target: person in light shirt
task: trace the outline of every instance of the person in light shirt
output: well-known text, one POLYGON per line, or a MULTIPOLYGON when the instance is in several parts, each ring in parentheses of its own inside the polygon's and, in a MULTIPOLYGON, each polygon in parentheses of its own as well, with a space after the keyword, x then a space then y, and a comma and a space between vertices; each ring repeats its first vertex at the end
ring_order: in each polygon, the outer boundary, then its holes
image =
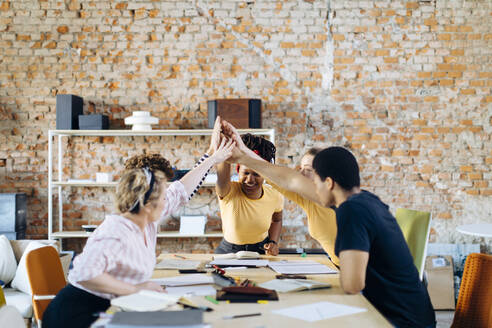
POLYGON ((150 280, 156 261, 155 251, 159 223, 175 210, 187 202, 211 167, 224 161, 230 156, 234 142, 220 137, 220 126, 216 125, 208 155, 198 165, 179 180, 171 183, 168 181, 173 177, 170 163, 159 155, 139 156, 129 159, 125 170, 120 179, 115 194, 115 205, 119 213, 107 216, 101 225, 91 234, 81 254, 74 259, 73 269, 69 273, 68 280, 69 284, 57 294, 44 313, 42 321, 43 328, 74 327, 89 327, 97 318, 97 314, 106 310, 110 305, 110 300, 115 297, 135 293, 142 289, 163 292, 162 287, 150 280))

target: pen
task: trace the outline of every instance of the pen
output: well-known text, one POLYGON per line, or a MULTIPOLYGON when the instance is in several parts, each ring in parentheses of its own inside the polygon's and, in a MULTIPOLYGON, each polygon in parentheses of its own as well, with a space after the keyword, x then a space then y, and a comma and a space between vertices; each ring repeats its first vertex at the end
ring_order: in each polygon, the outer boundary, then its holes
POLYGON ((218 273, 222 275, 223 275, 227 272, 226 271, 216 265, 212 265, 212 266, 217 272, 218 273))
POLYGON ((185 259, 187 258, 179 255, 173 254, 173 256, 181 259, 185 259))
POLYGON ((193 309, 197 309, 202 310, 208 312, 213 311, 213 309, 209 307, 203 306, 198 306, 191 303, 180 301, 179 301, 176 303, 184 306, 184 307, 193 309))
POLYGON ((211 302, 215 304, 219 304, 219 302, 215 299, 209 296, 205 296, 205 300, 206 299, 211 302))
POLYGON ((223 319, 230 319, 241 318, 245 317, 258 316, 262 314, 260 313, 251 313, 249 314, 234 315, 230 316, 224 316, 223 319))

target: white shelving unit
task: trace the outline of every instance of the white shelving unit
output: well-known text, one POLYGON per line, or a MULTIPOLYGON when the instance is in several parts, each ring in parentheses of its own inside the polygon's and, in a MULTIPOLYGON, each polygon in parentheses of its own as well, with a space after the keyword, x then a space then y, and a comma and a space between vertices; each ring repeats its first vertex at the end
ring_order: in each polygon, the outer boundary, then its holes
MULTIPOLYGON (((48 130, 48 239, 79 238, 86 238, 90 236, 90 232, 80 231, 63 231, 63 203, 62 190, 67 187, 104 188, 116 188, 117 182, 102 183, 94 182, 69 181, 69 179, 64 180, 62 160, 64 156, 62 141, 62 137, 95 136, 99 137, 110 136, 118 137, 153 136, 208 136, 212 134, 212 129, 186 129, 181 130, 154 130, 144 131, 122 130, 48 130), (53 202, 54 188, 56 188, 58 193, 58 206, 59 222, 58 231, 53 231, 53 202), (53 143, 57 137, 58 146, 57 155, 58 176, 56 182, 53 178, 53 161, 54 163, 53 143)), ((202 235, 187 235, 176 232, 161 232, 157 234, 159 238, 180 238, 199 237, 203 238, 222 237, 222 233, 206 233, 202 235)), ((239 129, 240 134, 249 133, 254 135, 267 136, 270 141, 275 143, 275 133, 274 129, 239 129)), ((216 184, 203 184, 202 187, 212 187, 216 184)))

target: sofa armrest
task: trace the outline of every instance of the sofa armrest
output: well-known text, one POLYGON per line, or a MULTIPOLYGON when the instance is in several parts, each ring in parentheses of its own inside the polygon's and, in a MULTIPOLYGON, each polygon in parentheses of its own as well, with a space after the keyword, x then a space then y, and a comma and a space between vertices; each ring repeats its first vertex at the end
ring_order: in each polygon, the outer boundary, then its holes
POLYGON ((11 245, 15 255, 18 264, 26 248, 31 241, 36 241, 44 244, 53 246, 58 252, 60 251, 59 242, 60 241, 52 240, 30 240, 26 239, 22 240, 10 240, 11 245))

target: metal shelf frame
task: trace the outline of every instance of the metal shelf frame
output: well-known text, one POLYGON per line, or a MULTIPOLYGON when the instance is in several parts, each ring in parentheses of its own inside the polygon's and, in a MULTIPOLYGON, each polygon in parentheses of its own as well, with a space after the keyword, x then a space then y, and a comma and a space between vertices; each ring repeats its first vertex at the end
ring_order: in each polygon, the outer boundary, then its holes
MULTIPOLYGON (((62 137, 94 136, 101 137, 107 136, 124 137, 147 136, 211 136, 213 129, 176 129, 174 130, 152 130, 144 131, 122 130, 48 130, 48 239, 54 239, 87 237, 91 234, 84 231, 63 231, 63 202, 62 191, 63 187, 116 187, 117 182, 104 183, 90 182, 71 182, 63 179, 63 169, 62 160, 63 156, 62 137), (53 202, 54 188, 57 188, 58 198, 59 226, 57 231, 53 231, 53 202), (57 158, 58 175, 56 182, 54 179, 53 164, 54 166, 53 149, 53 143, 58 141, 57 158)), ((249 133, 254 135, 267 136, 272 143, 275 143, 275 129, 238 129, 240 134, 249 133)), ((203 235, 181 235, 175 232, 161 232, 157 236, 163 238, 194 237, 222 237, 222 233, 207 233, 203 235)), ((216 184, 204 184, 203 187, 212 187, 216 184)))

